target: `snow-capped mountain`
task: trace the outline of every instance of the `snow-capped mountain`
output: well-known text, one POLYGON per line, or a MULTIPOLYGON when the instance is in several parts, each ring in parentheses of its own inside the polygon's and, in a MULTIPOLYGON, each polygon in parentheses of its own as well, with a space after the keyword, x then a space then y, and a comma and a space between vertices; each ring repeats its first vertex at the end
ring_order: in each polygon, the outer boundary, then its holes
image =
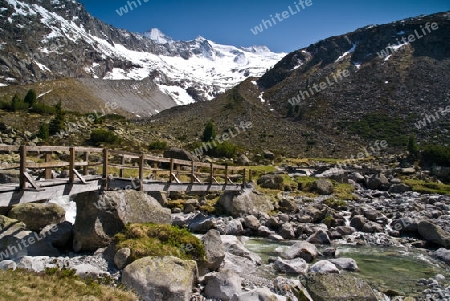
POLYGON ((176 41, 155 28, 140 34, 114 28, 91 16, 80 3, 74 0, 0 0, 0 85, 21 84, 67 77, 88 77, 109 80, 142 80, 148 77, 157 84, 160 90, 172 97, 177 104, 185 104, 197 101, 209 100, 251 76, 260 76, 277 63, 285 54, 271 52, 266 46, 238 47, 217 44, 202 37, 189 41, 176 41))

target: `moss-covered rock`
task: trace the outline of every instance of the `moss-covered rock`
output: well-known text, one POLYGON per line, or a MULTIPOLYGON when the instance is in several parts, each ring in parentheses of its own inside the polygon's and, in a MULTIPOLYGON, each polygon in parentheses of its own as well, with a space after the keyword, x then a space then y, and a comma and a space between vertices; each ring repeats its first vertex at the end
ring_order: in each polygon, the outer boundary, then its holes
POLYGON ((128 248, 131 250, 128 262, 129 263, 141 258, 151 256, 172 256, 187 260, 203 261, 205 258, 205 252, 204 247, 200 239, 191 234, 188 230, 179 228, 171 225, 155 224, 128 224, 124 231, 115 236, 117 249, 128 248))
POLYGON ((306 279, 306 285, 305 285, 313 300, 318 301, 378 301, 371 287, 362 280, 348 274, 314 274, 306 279))
POLYGON ((27 228, 32 231, 39 232, 46 226, 52 224, 57 224, 65 221, 65 210, 61 207, 56 204, 27 203, 29 204, 22 204, 14 205, 8 215, 11 218, 16 219, 26 224, 27 228))

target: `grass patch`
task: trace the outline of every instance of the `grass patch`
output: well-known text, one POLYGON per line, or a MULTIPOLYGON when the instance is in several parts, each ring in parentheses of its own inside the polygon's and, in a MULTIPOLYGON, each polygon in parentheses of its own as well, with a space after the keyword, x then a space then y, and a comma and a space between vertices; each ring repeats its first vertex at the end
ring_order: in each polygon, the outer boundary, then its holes
POLYGON ((439 183, 433 182, 427 182, 422 180, 412 179, 407 179, 409 180, 404 180, 404 183, 412 187, 412 190, 420 193, 431 194, 441 194, 446 195, 450 194, 450 185, 446 184, 439 183))
POLYGON ((119 301, 123 300, 128 301, 134 301, 139 298, 131 292, 124 291, 120 289, 98 284, 92 281, 86 282, 71 274, 63 271, 52 273, 34 273, 26 270, 6 271, 0 270, 0 281, 2 288, 0 291, 0 300, 30 301, 39 300, 66 301, 92 300, 119 301))
POLYGON ((335 185, 334 186, 334 193, 336 197, 337 198, 341 200, 354 200, 358 199, 353 195, 353 193, 355 189, 352 185, 344 183, 339 183, 335 185))
POLYGON ((201 241, 187 230, 170 225, 149 224, 133 224, 127 225, 125 230, 115 236, 118 249, 123 248, 131 248, 130 263, 138 259, 149 256, 174 256, 184 260, 191 260, 202 261, 205 257, 205 253, 203 245, 201 241))

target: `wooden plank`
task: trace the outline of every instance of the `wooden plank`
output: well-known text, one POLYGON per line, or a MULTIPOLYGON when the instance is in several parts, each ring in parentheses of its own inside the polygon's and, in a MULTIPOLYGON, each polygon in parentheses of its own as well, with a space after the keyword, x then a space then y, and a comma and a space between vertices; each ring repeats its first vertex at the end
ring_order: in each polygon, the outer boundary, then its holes
POLYGON ((73 169, 73 171, 74 175, 75 175, 80 179, 83 184, 87 184, 85 179, 80 175, 76 169, 73 169))
MULTIPOLYGON (((52 161, 54 162, 45 162, 39 163, 29 162, 25 164, 27 164, 27 168, 33 169, 50 168, 70 167, 70 163, 68 162, 58 162, 52 161)), ((87 166, 89 165, 88 162, 74 162, 74 166, 78 167, 83 166, 87 166)), ((95 165, 100 165, 98 164, 97 164, 95 165)))
POLYGON ((101 153, 103 152, 103 148, 86 147, 77 147, 79 146, 75 147, 75 151, 77 152, 92 153, 101 153))
POLYGON ((173 178, 174 179, 176 183, 180 184, 181 182, 177 177, 175 173, 171 173, 171 178, 173 178))
POLYGON ((140 182, 139 190, 141 191, 143 190, 143 186, 144 170, 145 158, 145 154, 143 153, 141 153, 139 160, 139 184, 140 182))
POLYGON ((70 148, 71 147, 61 146, 30 146, 26 149, 30 152, 57 152, 55 151, 64 152, 69 152, 70 148))
POLYGON ((31 185, 34 189, 39 190, 40 190, 40 186, 36 184, 33 178, 26 172, 23 173, 25 174, 23 174, 26 179, 31 185))
POLYGON ((8 145, 1 145, 0 147, 0 151, 5 152, 19 152, 20 147, 15 145, 14 146, 8 145))

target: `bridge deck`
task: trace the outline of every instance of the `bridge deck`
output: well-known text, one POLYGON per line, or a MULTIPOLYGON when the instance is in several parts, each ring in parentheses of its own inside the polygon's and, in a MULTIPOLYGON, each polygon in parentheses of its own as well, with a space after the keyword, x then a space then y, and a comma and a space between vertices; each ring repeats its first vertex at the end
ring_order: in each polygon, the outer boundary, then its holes
MULTIPOLYGON (((37 202, 65 195, 73 195, 87 191, 122 189, 132 189, 150 192, 159 191, 176 191, 197 192, 220 191, 239 191, 246 180, 246 168, 237 166, 227 166, 210 163, 189 161, 172 158, 164 158, 142 153, 136 154, 128 152, 101 148, 54 146, 0 146, 0 152, 19 153, 20 157, 20 164, 2 164, 0 171, 13 171, 19 178, 19 184, 0 184, 0 207, 5 207, 19 203, 37 202), (68 170, 69 178, 52 178, 53 170, 68 170), (38 170, 45 180, 35 180, 31 175, 30 170, 38 170), (101 159, 94 155, 94 163, 89 159, 91 153, 101 153, 101 159), (91 175, 90 168, 95 170, 100 167, 100 175, 91 175), (132 179, 123 177, 126 172, 136 178, 132 179), (64 156, 56 155, 55 152, 67 154, 64 156), (119 177, 111 176, 118 171, 119 177), (157 179, 159 180, 147 180, 147 178, 157 179), (234 184, 238 180, 242 183, 234 184), (66 161, 61 160, 66 157, 66 161)), ((249 171, 249 180, 252 175, 249 171)))

